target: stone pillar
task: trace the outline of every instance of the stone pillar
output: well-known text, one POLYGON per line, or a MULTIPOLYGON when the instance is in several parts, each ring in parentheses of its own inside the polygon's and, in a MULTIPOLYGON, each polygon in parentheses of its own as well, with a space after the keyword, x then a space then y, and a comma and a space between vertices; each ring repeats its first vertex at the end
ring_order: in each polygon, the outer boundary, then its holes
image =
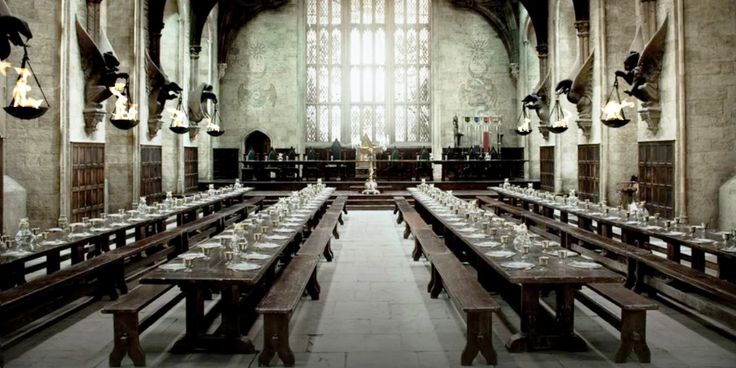
POLYGON ((536 48, 538 54, 539 62, 539 68, 540 80, 546 76, 548 72, 548 67, 549 59, 548 61, 549 54, 548 45, 545 43, 540 43, 536 48))
POLYGON ((590 33, 590 20, 580 20, 575 22, 576 33, 578 40, 578 51, 579 62, 582 64, 590 53, 589 35, 590 33))

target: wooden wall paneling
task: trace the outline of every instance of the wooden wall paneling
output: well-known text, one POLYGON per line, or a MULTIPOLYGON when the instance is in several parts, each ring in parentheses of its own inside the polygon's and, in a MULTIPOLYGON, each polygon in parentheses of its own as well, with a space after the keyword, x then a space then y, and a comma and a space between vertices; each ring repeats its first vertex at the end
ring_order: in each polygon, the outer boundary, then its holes
POLYGON ((162 146, 145 145, 141 145, 141 196, 146 196, 149 203, 160 201, 164 198, 164 195, 162 187, 162 146))
POLYGON ((650 213, 657 213, 666 218, 672 218, 674 215, 674 141, 655 141, 653 142, 639 142, 639 200, 646 202, 646 206, 650 213))
POLYGON ((229 148, 215 148, 213 151, 213 179, 234 179, 238 177, 239 159, 239 151, 237 148, 233 149, 229 148))
POLYGON ((545 191, 554 192, 554 146, 547 147, 540 147, 540 188, 545 191))
POLYGON ((184 191, 189 192, 198 191, 198 184, 199 180, 198 175, 198 147, 185 147, 184 156, 184 168, 185 172, 184 191))
POLYGON ((598 144, 578 145, 578 178, 579 198, 584 199, 588 199, 594 202, 599 202, 600 159, 600 149, 598 144))
POLYGON ((76 222, 81 221, 83 217, 97 217, 104 209, 105 162, 105 147, 104 143, 71 143, 72 155, 71 221, 76 222))

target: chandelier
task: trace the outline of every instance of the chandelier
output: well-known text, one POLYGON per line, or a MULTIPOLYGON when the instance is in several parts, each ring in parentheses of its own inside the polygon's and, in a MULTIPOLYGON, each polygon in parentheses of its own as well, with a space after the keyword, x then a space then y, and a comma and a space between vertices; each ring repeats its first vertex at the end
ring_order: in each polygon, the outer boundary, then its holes
POLYGON ((553 119, 549 127, 549 131, 555 134, 559 134, 564 132, 568 129, 568 125, 563 111, 559 102, 559 94, 555 100, 555 104, 552 111, 551 115, 553 119))
POLYGON ((625 107, 633 107, 636 105, 631 101, 622 101, 620 95, 618 77, 616 75, 613 86, 607 97, 605 105, 602 107, 601 122, 608 127, 613 128, 617 128, 622 127, 628 124, 631 120, 626 118, 624 110, 625 107))
MULTIPOLYGON (((41 86, 31 65, 27 50, 27 46, 23 44, 24 54, 20 68, 12 68, 18 75, 16 82, 11 94, 12 98, 8 105, 4 109, 8 114, 19 119, 28 120, 37 118, 45 114, 48 110, 50 106, 41 86), (44 100, 37 99, 30 96, 32 88, 28 81, 32 77, 44 100)), ((7 77, 7 71, 12 65, 8 62, 4 61, 0 61, 0 74, 7 77)))
POLYGON ((117 128, 123 130, 128 130, 138 125, 139 123, 137 108, 136 104, 132 103, 129 98, 130 94, 129 87, 129 78, 123 78, 124 82, 116 82, 115 86, 109 88, 110 92, 117 98, 116 100, 114 109, 110 117, 110 122, 117 128))
POLYGON ((518 120, 517 128, 516 126, 515 131, 516 135, 525 136, 531 134, 531 119, 528 117, 525 105, 522 104, 522 112, 518 120))
POLYGON ((178 98, 177 107, 174 109, 169 109, 171 116, 171 122, 168 128, 173 132, 177 134, 185 134, 190 130, 189 119, 183 108, 182 99, 181 93, 178 98))
POLYGON ((222 128, 218 108, 218 104, 217 100, 214 100, 213 107, 213 113, 211 117, 207 116, 204 120, 206 123, 206 130, 207 134, 213 137, 218 137, 223 135, 225 131, 222 128))

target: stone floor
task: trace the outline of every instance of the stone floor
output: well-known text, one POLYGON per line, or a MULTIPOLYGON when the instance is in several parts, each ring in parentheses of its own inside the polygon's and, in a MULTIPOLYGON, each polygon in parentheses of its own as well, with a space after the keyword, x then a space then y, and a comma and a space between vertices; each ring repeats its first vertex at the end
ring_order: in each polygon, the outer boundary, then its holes
MULTIPOLYGON (((303 300, 294 316, 291 343, 296 355, 298 367, 459 367, 459 358, 464 342, 464 324, 445 295, 434 301, 424 292, 429 276, 428 263, 409 260, 413 242, 401 238, 401 229, 388 211, 356 212, 348 214, 339 240, 333 242, 336 257, 334 262, 320 264, 321 301, 303 300)), ((8 367, 107 367, 107 356, 112 347, 112 322, 110 316, 99 314, 100 303, 89 308, 77 318, 67 320, 45 333, 12 349, 6 356, 8 367)), ((662 305, 661 310, 650 312, 648 320, 648 339, 653 359, 652 367, 736 367, 736 341, 723 336, 662 305)), ((614 364, 610 359, 618 345, 618 333, 581 305, 576 311, 576 330, 590 345, 589 351, 582 353, 551 352, 518 354, 507 354, 499 337, 493 336, 500 367, 628 367, 641 365, 632 360, 625 364, 614 364)), ((142 340, 149 367, 234 367, 257 366, 256 355, 221 355, 203 354, 173 355, 166 351, 184 331, 184 308, 181 304, 144 333, 142 340)), ((250 332, 258 349, 262 346, 261 328, 258 322, 250 332)), ((122 366, 133 366, 126 358, 122 366)))

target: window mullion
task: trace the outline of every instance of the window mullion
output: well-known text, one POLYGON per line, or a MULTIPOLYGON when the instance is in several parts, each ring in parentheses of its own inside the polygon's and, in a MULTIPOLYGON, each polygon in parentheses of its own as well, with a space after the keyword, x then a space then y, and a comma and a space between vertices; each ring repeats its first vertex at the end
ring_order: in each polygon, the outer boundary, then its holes
POLYGON ((396 142, 395 137, 395 132, 396 126, 394 108, 394 46, 394 6, 393 2, 386 1, 385 6, 385 43, 386 47, 385 58, 385 102, 385 118, 387 134, 389 138, 389 143, 393 144, 396 142))
POLYGON ((350 94, 350 56, 351 42, 350 38, 351 20, 350 13, 351 7, 350 0, 343 0, 341 3, 341 12, 342 18, 340 26, 341 34, 341 56, 342 60, 341 69, 341 85, 342 89, 341 94, 341 115, 342 119, 341 124, 341 142, 351 142, 351 136, 352 132, 351 127, 350 94))

